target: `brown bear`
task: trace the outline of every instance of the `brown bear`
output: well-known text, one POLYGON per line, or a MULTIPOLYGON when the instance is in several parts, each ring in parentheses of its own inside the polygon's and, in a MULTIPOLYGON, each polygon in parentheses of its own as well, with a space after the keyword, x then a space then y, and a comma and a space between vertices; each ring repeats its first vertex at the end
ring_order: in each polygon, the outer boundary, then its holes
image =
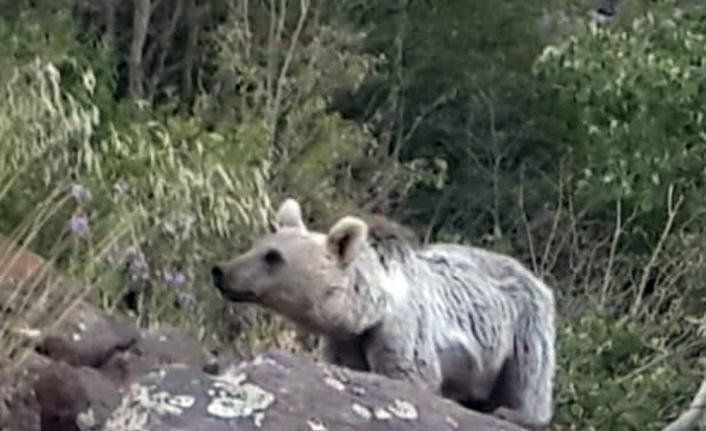
POLYGON ((555 309, 553 292, 540 280, 513 258, 472 247, 449 244, 418 246, 384 230, 384 223, 372 226, 358 217, 346 216, 336 222, 327 233, 309 231, 303 222, 300 205, 289 198, 279 208, 276 232, 257 239, 250 250, 230 261, 212 267, 213 284, 227 300, 255 303, 279 313, 322 335, 324 359, 334 364, 406 380, 477 410, 487 412, 530 428, 545 426, 552 417, 552 394, 555 371, 555 309))

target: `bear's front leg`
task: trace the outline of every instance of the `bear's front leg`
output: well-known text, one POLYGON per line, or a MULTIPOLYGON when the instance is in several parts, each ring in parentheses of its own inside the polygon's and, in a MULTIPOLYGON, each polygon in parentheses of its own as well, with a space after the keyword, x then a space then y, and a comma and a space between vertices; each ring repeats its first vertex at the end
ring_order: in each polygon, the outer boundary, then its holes
POLYGON ((440 395, 442 378, 438 361, 433 354, 432 349, 423 347, 411 340, 398 337, 382 336, 386 334, 378 333, 369 337, 366 341, 364 347, 365 356, 372 372, 397 380, 407 381, 433 394, 440 395))
POLYGON ((321 340, 322 345, 321 350, 322 357, 325 362, 354 370, 368 372, 370 368, 365 357, 362 344, 358 338, 340 339, 324 336, 321 340))

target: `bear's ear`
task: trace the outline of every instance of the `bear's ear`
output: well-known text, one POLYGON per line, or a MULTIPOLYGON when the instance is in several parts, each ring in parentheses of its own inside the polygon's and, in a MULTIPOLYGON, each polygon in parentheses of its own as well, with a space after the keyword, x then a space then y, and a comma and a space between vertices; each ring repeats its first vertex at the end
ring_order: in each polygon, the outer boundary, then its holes
POLYGON ((326 246, 328 251, 341 266, 345 266, 351 262, 356 256, 360 249, 360 246, 366 241, 368 232, 368 226, 364 221, 358 218, 350 216, 345 216, 333 225, 328 234, 326 241, 326 246))
POLYGON ((285 228, 292 228, 306 230, 303 220, 300 204, 295 199, 287 198, 281 205, 277 213, 276 220, 277 225, 276 230, 279 230, 285 228))

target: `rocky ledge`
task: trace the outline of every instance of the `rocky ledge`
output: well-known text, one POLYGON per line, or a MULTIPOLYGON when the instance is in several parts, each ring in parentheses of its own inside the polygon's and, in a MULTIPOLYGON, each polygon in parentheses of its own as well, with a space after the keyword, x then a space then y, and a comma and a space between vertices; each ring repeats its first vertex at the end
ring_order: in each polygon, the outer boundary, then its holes
MULTIPOLYGON (((33 324, 46 329, 25 334, 34 340, 35 348, 10 360, 0 355, 0 431, 233 431, 237 430, 336 431, 447 431, 522 431, 517 426, 464 408, 452 402, 417 389, 407 383, 368 373, 356 372, 276 350, 254 357, 235 359, 214 356, 182 331, 169 327, 143 332, 130 322, 110 315, 76 296, 70 298, 71 310, 59 299, 76 290, 70 281, 60 276, 56 279, 66 286, 42 294, 43 309, 55 308, 54 314, 47 314, 53 325, 33 324)), ((39 280, 46 277, 40 269, 44 263, 41 258, 28 251, 18 251, 0 236, 0 269, 18 278, 39 280)), ((16 294, 24 289, 13 288, 13 277, 5 277, 11 288, 0 288, 0 315, 11 316, 16 294)))
POLYGON ((80 303, 75 311, 59 326, 41 339, 36 350, 19 363, 0 362, 0 429, 16 431, 149 431, 307 430, 311 431, 344 430, 520 431, 517 426, 465 409, 447 400, 417 390, 406 383, 367 373, 356 372, 274 350, 258 356, 240 360, 217 358, 202 349, 196 341, 173 328, 168 328, 142 333, 130 324, 110 316, 86 303, 80 303))

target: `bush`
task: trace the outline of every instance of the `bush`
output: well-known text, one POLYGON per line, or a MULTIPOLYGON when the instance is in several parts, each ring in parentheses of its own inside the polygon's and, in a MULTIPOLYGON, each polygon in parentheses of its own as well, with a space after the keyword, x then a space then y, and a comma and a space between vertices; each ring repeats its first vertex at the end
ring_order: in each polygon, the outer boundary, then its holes
POLYGON ((559 334, 559 365, 557 409, 556 419, 560 422, 573 424, 579 429, 590 429, 620 431, 637 431, 656 430, 663 426, 665 421, 678 415, 683 405, 687 405, 696 389, 700 378, 680 365, 661 347, 645 340, 639 327, 633 324, 620 323, 611 318, 599 315, 587 315, 577 321, 566 324, 559 334))
MULTIPOLYGON (((6 177, 2 183, 7 185, 0 196, 2 230, 33 241, 33 247, 46 257, 55 259, 66 272, 79 277, 90 271, 89 263, 94 263, 92 282, 103 306, 109 309, 118 306, 126 290, 138 290, 141 301, 149 301, 138 308, 141 323, 147 327, 160 322, 186 324, 203 334, 218 334, 217 321, 207 322, 209 316, 217 315, 207 306, 217 299, 203 270, 232 242, 236 243, 267 226, 270 206, 268 196, 256 169, 230 169, 215 158, 209 147, 224 144, 218 134, 200 134, 198 124, 188 119, 171 119, 164 124, 154 121, 139 122, 124 130, 113 129, 109 136, 101 139, 95 131, 110 122, 91 101, 81 102, 62 87, 62 75, 55 64, 38 60, 15 69, 3 95, 8 102, 0 116, 3 126, 0 135, 7 144, 0 151, 0 170, 6 177), (53 213, 42 219, 27 219, 33 209, 52 205, 53 213), (54 256, 47 252, 58 247, 57 238, 75 245, 54 256), (122 271, 127 263, 129 274, 122 271), (189 313, 182 308, 194 308, 189 313)), ((92 89, 91 69, 83 69, 88 94, 92 89)))
POLYGON ((704 309, 703 304, 704 246, 706 197, 703 175, 706 163, 702 134, 706 53, 704 38, 706 9, 697 5, 687 11, 674 7, 673 2, 663 2, 622 27, 597 28, 589 25, 557 45, 547 47, 534 65, 537 76, 554 88, 555 116, 565 126, 557 130, 556 141, 565 154, 557 207, 549 212, 543 222, 550 234, 538 239, 547 242, 553 275, 560 290, 561 315, 568 320, 560 336, 559 417, 580 427, 616 430, 656 430, 689 404, 701 375, 694 372, 695 358, 703 348, 704 309))
POLYGON ((673 7, 672 1, 664 3, 629 23, 628 28, 612 27, 603 29, 588 26, 563 42, 546 48, 536 63, 537 76, 555 87, 556 116, 567 125, 557 137, 557 143, 563 147, 565 165, 556 212, 547 217, 559 227, 555 243, 563 242, 573 248, 574 256, 564 257, 573 274, 554 274, 572 278, 568 286, 604 311, 648 324, 646 328, 658 327, 664 337, 684 340, 683 330, 695 337, 698 325, 683 325, 684 320, 700 320, 705 310, 693 301, 704 294, 704 234, 706 230, 706 184, 702 181, 706 162, 702 133, 706 53, 704 38, 706 8, 694 7, 686 11, 673 7))
MULTIPOLYGON (((676 8, 651 12, 634 20, 628 29, 598 29, 590 27, 559 45, 547 47, 535 66, 540 76, 555 83, 561 118, 568 122, 566 134, 558 139, 570 151, 577 196, 600 210, 613 209, 616 201, 623 200, 623 215, 638 211, 637 220, 642 223, 648 241, 659 237, 661 226, 667 216, 667 202, 665 196, 670 187, 676 187, 677 194, 684 196, 685 207, 679 216, 682 221, 701 211, 706 205, 702 172, 706 162, 702 133, 704 94, 702 90, 704 83, 703 66, 706 62, 706 45, 704 39, 706 8, 699 7, 686 12, 676 8)), ((635 241, 634 248, 644 252, 645 242, 635 241)), ((690 227, 691 232, 704 224, 700 218, 699 223, 690 227)))

